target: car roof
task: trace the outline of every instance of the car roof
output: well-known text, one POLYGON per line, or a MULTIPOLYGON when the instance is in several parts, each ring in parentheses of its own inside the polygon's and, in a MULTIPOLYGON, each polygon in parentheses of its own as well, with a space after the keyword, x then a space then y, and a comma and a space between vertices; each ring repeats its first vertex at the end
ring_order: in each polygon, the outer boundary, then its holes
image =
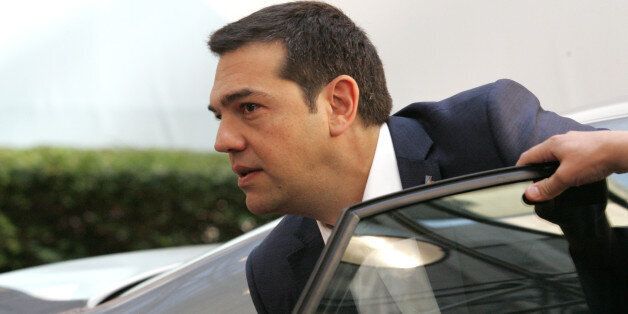
POLYGON ((588 124, 603 121, 626 117, 628 117, 628 101, 596 107, 566 115, 570 118, 582 123, 588 124))

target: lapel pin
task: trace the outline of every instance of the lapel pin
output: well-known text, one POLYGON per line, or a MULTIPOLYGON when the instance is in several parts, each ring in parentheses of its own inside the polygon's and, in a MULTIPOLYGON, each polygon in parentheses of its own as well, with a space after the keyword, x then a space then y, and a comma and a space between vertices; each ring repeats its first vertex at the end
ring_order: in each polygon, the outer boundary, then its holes
POLYGON ((433 182, 433 177, 429 175, 426 175, 425 178, 425 184, 432 184, 433 182))

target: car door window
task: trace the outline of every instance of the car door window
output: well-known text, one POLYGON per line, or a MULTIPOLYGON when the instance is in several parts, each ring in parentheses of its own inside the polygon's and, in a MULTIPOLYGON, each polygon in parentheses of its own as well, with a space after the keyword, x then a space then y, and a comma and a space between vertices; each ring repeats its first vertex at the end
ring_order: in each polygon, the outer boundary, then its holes
MULTIPOLYGON (((607 178, 610 197, 613 201, 607 208, 607 212, 611 225, 616 226, 628 226, 628 210, 625 209, 628 207, 628 173, 621 174, 613 174, 607 178), (618 206, 619 203, 622 206, 618 206)), ((604 128, 614 130, 628 131, 628 117, 622 117, 591 123, 591 125, 597 128, 604 128)))
MULTIPOLYGON (((316 312, 325 313, 351 312, 368 313, 413 313, 515 311, 541 311, 557 308, 567 312, 587 311, 587 304, 565 240, 559 227, 538 217, 532 207, 520 201, 524 190, 532 181, 526 181, 500 185, 436 198, 399 207, 372 215, 364 214, 354 226, 346 228, 348 244, 337 246, 338 252, 327 252, 329 261, 337 254, 339 263, 326 265, 336 270, 322 289, 316 312)), ((341 238, 343 232, 339 231, 334 237, 341 238)))

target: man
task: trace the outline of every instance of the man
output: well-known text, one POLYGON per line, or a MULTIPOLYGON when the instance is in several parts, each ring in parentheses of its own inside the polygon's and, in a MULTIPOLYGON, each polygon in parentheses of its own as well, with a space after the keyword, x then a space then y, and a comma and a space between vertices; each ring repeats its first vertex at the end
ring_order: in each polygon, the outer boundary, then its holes
POLYGON ((425 183, 425 179, 436 180, 501 167, 514 165, 522 152, 552 135, 575 129, 584 130, 590 129, 541 109, 536 98, 516 82, 503 80, 467 91, 437 103, 414 103, 389 118, 392 102, 387 89, 382 65, 374 47, 361 29, 339 10, 327 4, 312 2, 294 2, 264 8, 215 32, 208 43, 212 51, 220 56, 209 107, 221 121, 214 149, 228 154, 240 188, 245 192, 247 207, 255 214, 278 213, 287 215, 269 236, 250 255, 247 261, 247 279, 256 309, 260 312, 278 313, 290 311, 296 302, 333 227, 344 208, 363 200, 425 183))
POLYGON ((527 188, 525 194, 528 200, 535 202, 545 201, 554 198, 568 188, 601 180, 615 172, 623 173, 628 171, 628 131, 601 131, 597 132, 572 132, 554 136, 523 153, 516 165, 521 165, 560 160, 560 165, 555 173, 547 179, 539 181, 527 188))

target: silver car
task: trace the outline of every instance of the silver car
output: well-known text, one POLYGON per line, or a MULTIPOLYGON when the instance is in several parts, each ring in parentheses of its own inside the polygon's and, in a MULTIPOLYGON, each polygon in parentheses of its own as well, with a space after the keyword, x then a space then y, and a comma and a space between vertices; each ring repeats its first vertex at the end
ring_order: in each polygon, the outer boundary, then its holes
MULTIPOLYGON (((556 165, 502 169, 451 179, 402 191, 360 204, 348 209, 333 233, 297 305, 295 312, 339 313, 348 311, 366 313, 467 312, 578 312, 591 310, 588 304, 596 304, 582 287, 561 228, 537 216, 533 206, 525 205, 521 199, 525 187, 533 181, 550 175, 556 165)), ((28 292, 28 287, 13 286, 1 279, 11 273, 0 275, 0 285, 7 288, 0 291, 0 312, 48 313, 61 311, 99 313, 255 313, 245 278, 245 262, 249 253, 277 225, 276 221, 252 231, 177 266, 134 280, 121 280, 118 285, 110 285, 103 291, 74 299, 52 300, 28 292)), ((594 200, 604 210, 611 227, 622 230, 628 227, 628 174, 611 176, 608 181, 608 195, 594 200)), ((628 130, 628 102, 574 114, 576 120, 603 128, 628 130)), ((21 273, 29 276, 28 269, 21 273)))

